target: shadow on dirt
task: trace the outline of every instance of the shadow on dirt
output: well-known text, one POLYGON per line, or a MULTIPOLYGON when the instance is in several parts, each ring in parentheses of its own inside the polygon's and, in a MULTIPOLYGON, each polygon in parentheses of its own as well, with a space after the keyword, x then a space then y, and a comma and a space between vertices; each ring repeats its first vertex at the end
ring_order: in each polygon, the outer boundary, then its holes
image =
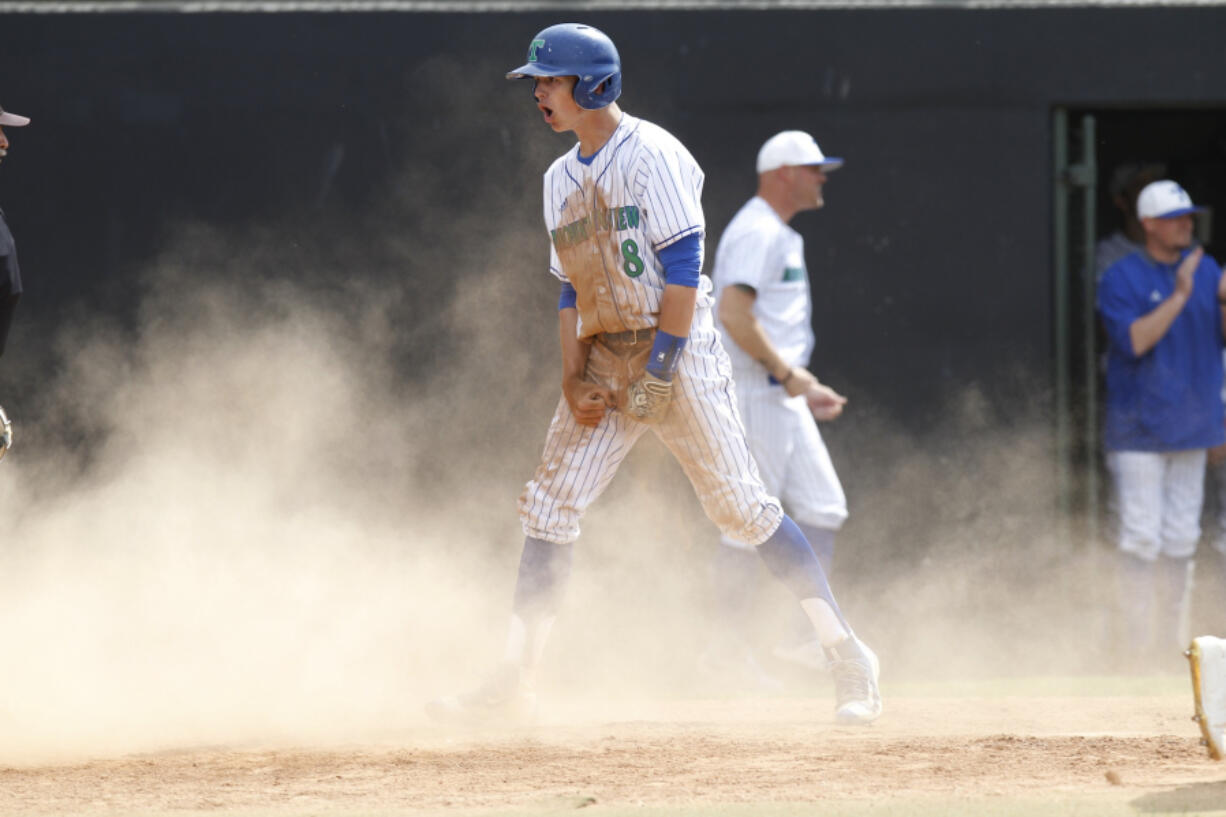
POLYGON ((1168 791, 1148 794, 1134 800, 1130 803, 1136 811, 1143 813, 1176 813, 1180 814, 1193 813, 1226 813, 1226 780, 1215 782, 1196 783, 1179 787, 1168 791))

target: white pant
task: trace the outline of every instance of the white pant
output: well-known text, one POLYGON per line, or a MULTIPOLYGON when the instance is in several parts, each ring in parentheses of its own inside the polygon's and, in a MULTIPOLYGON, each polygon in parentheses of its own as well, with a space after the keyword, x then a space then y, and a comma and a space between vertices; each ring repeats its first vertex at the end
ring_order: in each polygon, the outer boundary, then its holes
MULTIPOLYGON (((673 381, 672 402, 662 421, 650 427, 617 410, 610 410, 595 429, 578 425, 564 397, 560 400, 548 431, 542 461, 518 501, 524 535, 559 544, 573 543, 579 536, 582 513, 600 496, 637 440, 650 428, 673 454, 692 484, 707 515, 724 534, 757 545, 769 538, 780 525, 784 514, 778 500, 765 489, 750 452, 735 401, 730 362, 715 329, 709 308, 697 310, 688 343, 681 355, 673 381)), ((624 406, 626 385, 641 371, 653 344, 648 341, 629 358, 621 357, 599 342, 593 345, 586 370, 587 379, 613 388, 624 406)))
POLYGON ((1188 558, 1194 555, 1201 533, 1200 520, 1203 504, 1206 449, 1169 452, 1112 451, 1106 454, 1106 463, 1113 478, 1119 517, 1119 549, 1152 562, 1162 554, 1174 558, 1188 558))
MULTIPOLYGON (((815 420, 803 397, 789 397, 781 386, 770 384, 763 370, 741 371, 735 371, 738 404, 753 457, 768 492, 779 497, 790 516, 800 524, 837 531, 848 517, 845 494, 815 420)), ((725 545, 741 544, 725 536, 725 545)))

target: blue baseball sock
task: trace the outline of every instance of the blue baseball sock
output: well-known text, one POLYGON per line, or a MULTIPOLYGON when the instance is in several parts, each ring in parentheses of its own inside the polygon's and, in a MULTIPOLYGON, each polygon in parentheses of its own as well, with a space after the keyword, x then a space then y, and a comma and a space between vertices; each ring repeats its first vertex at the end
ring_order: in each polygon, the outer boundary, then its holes
POLYGON ((789 516, 785 515, 778 529, 770 538, 757 547, 758 552, 770 571, 791 590, 799 600, 818 598, 828 603, 844 628, 850 633, 851 629, 835 601, 825 573, 813 549, 798 526, 789 516))
POLYGON ((828 528, 817 527, 812 525, 796 523, 812 548, 828 580, 832 572, 832 567, 835 544, 836 531, 828 528))
POLYGON ((531 537, 526 537, 520 563, 512 608, 515 614, 528 623, 555 615, 569 579, 573 558, 573 544, 560 545, 531 537))

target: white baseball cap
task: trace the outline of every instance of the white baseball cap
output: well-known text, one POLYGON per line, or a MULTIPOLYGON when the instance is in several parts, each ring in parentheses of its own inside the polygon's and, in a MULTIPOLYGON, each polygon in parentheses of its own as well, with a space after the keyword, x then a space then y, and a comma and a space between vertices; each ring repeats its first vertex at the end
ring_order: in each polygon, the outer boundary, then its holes
POLYGON ((798 130, 789 130, 776 134, 764 143, 757 156, 757 170, 759 174, 785 166, 817 165, 827 170, 833 170, 842 166, 844 162, 843 158, 825 157, 813 136, 798 130))
POLYGON ((1150 183, 1142 189, 1137 199, 1137 215, 1138 219, 1151 218, 1170 218, 1204 210, 1204 207, 1194 206, 1188 193, 1176 182, 1169 180, 1161 180, 1150 183))
POLYGON ((18 127, 28 125, 30 121, 29 118, 5 111, 0 106, 0 126, 18 127))

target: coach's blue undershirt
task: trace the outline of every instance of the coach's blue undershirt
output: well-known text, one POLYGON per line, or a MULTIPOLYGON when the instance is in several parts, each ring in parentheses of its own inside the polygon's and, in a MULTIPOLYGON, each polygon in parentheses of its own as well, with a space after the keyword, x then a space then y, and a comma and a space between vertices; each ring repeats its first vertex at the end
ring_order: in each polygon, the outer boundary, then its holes
POLYGON ((568 281, 562 281, 558 305, 558 310, 569 308, 575 308, 577 304, 577 294, 572 284, 568 281))

